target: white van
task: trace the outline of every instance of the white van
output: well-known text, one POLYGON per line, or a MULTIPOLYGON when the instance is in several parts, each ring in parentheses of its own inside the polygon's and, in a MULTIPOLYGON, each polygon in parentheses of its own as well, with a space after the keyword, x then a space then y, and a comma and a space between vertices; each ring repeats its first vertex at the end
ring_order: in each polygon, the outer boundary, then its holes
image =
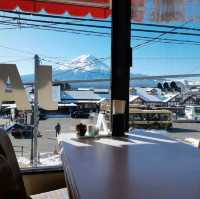
POLYGON ((186 119, 195 120, 200 120, 200 106, 186 106, 185 109, 185 115, 186 119))

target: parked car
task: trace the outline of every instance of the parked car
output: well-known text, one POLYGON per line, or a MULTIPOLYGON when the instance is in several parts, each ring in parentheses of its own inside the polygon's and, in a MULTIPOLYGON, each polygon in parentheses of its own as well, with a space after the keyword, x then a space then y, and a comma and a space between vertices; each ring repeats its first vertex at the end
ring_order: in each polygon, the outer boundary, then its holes
POLYGON ((39 116, 39 120, 44 120, 48 119, 47 114, 43 113, 40 113, 39 116))
POLYGON ((10 131, 13 137, 14 136, 16 138, 31 138, 32 136, 33 131, 33 127, 29 125, 15 124, 11 127, 10 131))
POLYGON ((86 112, 82 111, 76 111, 72 113, 71 116, 73 118, 89 118, 90 114, 86 112))

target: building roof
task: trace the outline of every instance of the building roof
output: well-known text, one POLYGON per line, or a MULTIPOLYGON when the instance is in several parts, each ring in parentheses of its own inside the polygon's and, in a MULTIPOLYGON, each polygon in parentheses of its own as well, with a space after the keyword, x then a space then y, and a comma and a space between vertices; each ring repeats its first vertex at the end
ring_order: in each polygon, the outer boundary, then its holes
POLYGON ((104 98, 106 99, 110 98, 109 95, 110 94, 98 94, 93 92, 95 91, 89 90, 82 91, 78 90, 68 90, 70 91, 66 91, 62 92, 62 100, 80 101, 99 101, 103 99, 104 98))
POLYGON ((163 102, 169 102, 170 101, 179 95, 179 93, 172 93, 170 94, 166 94, 165 96, 165 100, 164 98, 163 102))
POLYGON ((154 88, 150 89, 152 88, 143 88, 137 87, 135 88, 136 92, 137 97, 138 96, 146 102, 160 103, 164 103, 168 102, 175 97, 179 95, 179 93, 163 93, 159 90, 161 89, 154 88), (154 90, 158 91, 156 93, 158 94, 151 94, 150 92, 154 90))
POLYGON ((138 95, 130 95, 129 98, 129 102, 132 102, 137 99, 140 98, 138 95))
POLYGON ((108 94, 109 93, 109 89, 94 89, 94 93, 103 94, 108 94))
POLYGON ((162 103, 163 101, 162 97, 159 95, 155 95, 149 94, 146 90, 146 88, 136 88, 136 95, 137 95, 146 102, 158 102, 162 103))

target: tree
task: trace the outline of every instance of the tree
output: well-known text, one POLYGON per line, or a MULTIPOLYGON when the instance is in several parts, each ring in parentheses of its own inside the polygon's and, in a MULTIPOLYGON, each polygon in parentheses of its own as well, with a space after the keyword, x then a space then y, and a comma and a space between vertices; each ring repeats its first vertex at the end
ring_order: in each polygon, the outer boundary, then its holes
POLYGON ((170 91, 170 88, 168 83, 166 81, 163 85, 163 89, 166 91, 170 91))
POLYGON ((157 84, 157 88, 159 88, 162 92, 163 88, 163 87, 161 83, 160 82, 157 84))
POLYGON ((177 91, 177 87, 178 88, 175 81, 173 81, 170 83, 170 87, 172 91, 177 91))
POLYGON ((177 86, 176 82, 172 81, 170 84, 170 88, 174 91, 181 92, 181 88, 177 86))

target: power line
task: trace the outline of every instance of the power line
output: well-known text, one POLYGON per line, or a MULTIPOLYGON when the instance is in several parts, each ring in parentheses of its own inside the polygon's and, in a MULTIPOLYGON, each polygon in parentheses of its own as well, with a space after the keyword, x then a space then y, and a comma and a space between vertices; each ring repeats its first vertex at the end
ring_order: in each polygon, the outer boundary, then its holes
MULTIPOLYGON (((150 38, 154 40, 161 41, 167 41, 169 42, 164 42, 165 43, 170 43, 169 41, 172 41, 181 42, 176 44, 184 44, 184 42, 186 42, 190 43, 194 42, 196 43, 192 43, 198 45, 200 44, 199 42, 184 40, 183 41, 181 40, 164 39, 163 39, 156 37, 149 37, 133 36, 136 37, 145 39, 149 39, 150 38)), ((19 52, 19 51, 24 53, 35 54, 32 52, 27 52, 16 49, 11 48, 3 46, 0 45, 0 47, 6 48, 10 50, 14 50, 19 52)), ((22 25, 30 25, 31 27, 36 26, 42 27, 45 25, 31 24, 25 23, 21 23, 22 25)), ((16 25, 18 24, 11 22, 0 21, 0 23, 16 25)), ((95 33, 93 32, 100 34, 108 34, 110 33, 106 33, 91 31, 86 31, 89 33, 95 33)), ((85 30, 73 29, 66 29, 65 27, 65 30, 69 30, 78 31, 76 32, 80 31, 84 31, 85 30)), ((54 28, 59 28, 61 27, 47 26, 53 29, 54 28)), ((61 63, 57 63, 55 64, 59 64, 61 63)), ((23 27, 25 26, 21 26, 23 27)), ((164 34, 166 34, 165 32, 164 34)))
POLYGON ((155 33, 161 33, 168 34, 177 35, 192 36, 200 36, 200 34, 196 33, 191 33, 183 32, 179 32, 175 31, 177 32, 167 31, 156 30, 142 29, 131 29, 136 32, 140 32, 155 33))
MULTIPOLYGON (((105 32, 92 31, 82 30, 81 29, 63 28, 52 26, 42 25, 36 24, 24 23, 20 23, 23 25, 27 25, 25 26, 21 26, 21 28, 31 28, 35 29, 36 26, 38 30, 39 29, 44 30, 49 30, 63 32, 67 32, 76 34, 87 33, 82 35, 84 35, 91 36, 89 35, 96 36, 110 36, 110 34, 105 32), (47 27, 47 29, 45 28, 42 27, 47 27), (28 26, 30 27, 25 27, 28 26)), ((155 37, 148 37, 136 36, 132 36, 132 38, 144 39, 145 40, 151 39, 156 40, 155 42, 163 43, 167 43, 172 44, 170 43, 179 44, 186 44, 199 45, 199 42, 187 40, 168 39, 163 39, 155 37)), ((11 22, 7 23, 9 22, 0 21, 1 24, 7 24, 7 25, 11 24, 16 26, 18 24, 11 22)))
MULTIPOLYGON (((61 19, 73 20, 82 21, 97 22, 110 23, 113 21, 109 20, 103 20, 93 19, 83 18, 62 16, 52 15, 43 14, 33 13, 24 12, 16 11, 12 11, 0 10, 1 12, 13 14, 29 16, 39 17, 61 19)), ((200 29, 196 28, 185 27, 181 27, 172 25, 154 24, 146 23, 139 23, 133 22, 132 25, 142 26, 153 27, 166 28, 171 29, 173 28, 185 30, 198 31, 200 31, 200 29)))
MULTIPOLYGON (((1 45, 0 46, 2 48, 3 48, 18 52, 22 53, 31 54, 33 55, 35 53, 28 51, 26 51, 18 49, 5 46, 1 45)), ((57 62, 53 61, 54 65, 55 64, 60 65, 65 65, 66 63, 57 62)), ((192 42, 187 40, 186 40, 186 42, 192 42)), ((49 57, 45 55, 44 55, 44 57, 49 57)), ((107 59, 110 59, 110 57, 107 57, 107 59)), ((51 62, 52 62, 52 59, 51 61, 49 60, 47 61, 51 62)), ((200 45, 200 43, 196 43, 199 45, 200 45)), ((145 38, 147 37, 143 37, 141 38, 145 38)), ((171 39, 167 39, 165 40, 169 40, 171 39)), ((180 40, 175 40, 178 41, 180 40)), ((139 35, 138 37, 140 37, 139 35)), ((149 38, 148 36, 147 38, 149 38)), ((148 59, 147 57, 146 59, 148 59)), ((44 60, 46 61, 48 60, 44 60)))
MULTIPOLYGON (((7 18, 15 20, 29 21, 39 23, 44 23, 60 25, 62 24, 62 25, 79 26, 83 27, 98 28, 102 28, 111 29, 111 27, 109 26, 101 26, 97 25, 81 24, 65 22, 51 21, 43 20, 36 20, 23 18, 15 17, 4 16, 0 16, 0 17, 7 18)), ((200 36, 200 34, 196 33, 193 33, 169 31, 156 30, 142 29, 135 28, 131 30, 137 32, 148 32, 153 33, 168 34, 179 35, 196 36, 200 36)), ((57 28, 57 30, 65 30, 62 28, 53 26, 43 25, 41 26, 45 27, 44 26, 48 28, 57 28)), ((36 26, 40 26, 42 25, 35 24, 31 24, 30 25, 36 26)), ((91 34, 92 32, 98 34, 96 31, 89 31, 91 34)), ((103 33, 99 33, 102 34, 108 35, 108 33, 104 32, 103 33)), ((177 29, 181 28, 178 26, 172 26, 175 27, 177 29)), ((77 30, 83 32, 83 31, 87 32, 84 30, 77 30)), ((200 29, 197 30, 200 31, 200 29)))
MULTIPOLYGON (((26 27, 27 26, 31 26, 29 28, 32 28, 37 27, 39 29, 48 28, 43 30, 53 30, 61 32, 72 31, 72 32, 74 31, 75 32, 88 33, 104 36, 104 35, 106 36, 110 36, 110 34, 105 32, 101 32, 88 30, 77 29, 69 28, 65 28, 59 27, 48 25, 41 24, 25 23, 21 23, 21 25, 27 25, 20 28, 28 28, 26 27)), ((1 24, 10 25, 14 25, 17 29, 17 24, 14 22, 8 22, 0 21, 1 24)))
MULTIPOLYGON (((10 49, 8 50, 16 51, 22 53, 30 54, 34 55, 34 53, 29 51, 24 51, 23 49, 23 51, 18 49, 12 48, 6 46, 0 45, 1 48, 10 49)), ((53 62, 56 64, 65 65, 63 63, 57 62, 53 62)), ((194 42, 192 41, 184 40, 186 41, 184 42, 194 42)), ((196 45, 200 45, 200 43, 196 43, 198 42, 194 43, 196 45)), ((150 38, 148 37, 141 37, 142 38, 150 38)), ((165 39, 170 41, 172 40, 170 39, 165 39)), ((43 57, 48 57, 45 55, 43 55, 43 57)), ((178 41, 180 42, 182 41, 176 40, 174 41, 178 41)), ((166 42, 164 43, 168 43, 170 42, 166 42)), ((182 44, 184 43, 180 43, 178 44, 182 44)), ((141 36, 136 36, 138 37, 141 38, 139 37, 141 36)), ((163 38, 162 40, 164 40, 163 38)))
MULTIPOLYGON (((163 36, 167 34, 168 33, 161 33, 161 34, 154 38, 150 40, 143 43, 139 44, 134 47, 136 49, 146 46, 148 45, 146 44, 149 44, 153 42, 154 42, 159 39, 163 36)), ((176 30, 178 28, 176 27, 172 28, 170 31, 172 32, 176 30)), ((182 25, 181 26, 182 28, 185 24, 189 23, 187 22, 182 25)))
POLYGON ((185 60, 189 59, 187 60, 194 59, 200 59, 200 57, 135 57, 132 59, 147 59, 145 60, 152 59, 158 60, 163 59, 171 59, 169 60, 174 59, 180 59, 183 60, 181 59, 185 60))
MULTIPOLYGON (((66 63, 56 62, 52 60, 44 59, 40 59, 47 62, 53 63, 60 66, 65 66, 68 64, 66 63)), ((72 69, 64 70, 68 72, 75 70, 84 71, 86 71, 85 69, 79 66, 77 67, 73 67, 72 69)), ((110 57, 106 57, 104 58, 97 58, 94 60, 98 61, 103 60, 110 59, 110 57)), ((87 71, 87 72, 95 74, 97 74, 100 72, 91 71, 87 71)), ((61 70, 56 73, 59 74, 63 73, 63 71, 61 70)), ((91 66, 94 64, 92 63, 88 64, 87 65, 87 66, 91 66)), ((58 67, 54 67, 54 71, 56 69, 61 69, 58 67)), ((88 63, 86 62, 81 62, 84 63, 88 63)))
MULTIPOLYGON (((21 23, 26 26, 21 26, 21 30, 23 28, 29 28, 43 30, 49 30, 59 32, 65 32, 73 34, 80 34, 88 36, 97 36, 99 37, 104 36, 102 37, 110 36, 110 34, 109 33, 93 31, 79 30, 81 29, 62 28, 60 31, 60 27, 48 26, 35 24, 25 23, 21 23), (42 28, 44 27, 50 27, 48 28, 42 28), (85 33, 87 34, 84 34, 85 33)), ((137 36, 131 36, 136 40, 144 40, 148 41, 152 39, 154 40, 154 42, 170 44, 184 44, 199 45, 200 43, 200 42, 189 40, 171 39, 163 38, 151 37, 139 36, 135 35, 137 36), (153 39, 157 38, 156 39, 156 40, 153 39)), ((11 25, 17 28, 12 28, 14 29, 18 29, 17 24, 12 22, 8 23, 9 22, 0 21, 0 24, 9 25, 11 25)))
POLYGON ((132 23, 133 25, 142 26, 152 27, 161 28, 173 29, 176 28, 174 29, 185 30, 196 31, 200 31, 200 29, 198 28, 185 27, 179 26, 169 25, 155 24, 141 23, 132 23))
POLYGON ((26 51, 19 49, 8 47, 0 44, 0 48, 8 49, 9 50, 22 53, 25 54, 29 54, 30 56, 30 54, 34 55, 34 53, 29 51, 26 51))
MULTIPOLYGON (((24 18, 14 17, 4 16, 0 16, 0 17, 5 18, 7 18, 15 20, 29 21, 33 22, 42 23, 49 23, 59 25, 79 26, 82 27, 96 28, 105 29, 111 29, 111 27, 109 26, 100 25, 82 24, 78 23, 62 22, 56 21, 38 20, 24 18)), ((169 34, 177 35, 194 36, 200 36, 200 34, 198 33, 179 32, 171 31, 153 30, 147 29, 131 28, 133 29, 130 30, 137 32, 145 32, 152 33, 169 34)), ((178 26, 175 28, 177 29, 180 27, 178 26)))
MULTIPOLYGON (((25 54, 29 54, 34 55, 34 53, 30 51, 26 51, 19 49, 14 48, 2 45, 3 44, 0 44, 0 48, 2 48, 17 52, 25 54)), ((59 62, 50 60, 50 59, 41 58, 41 60, 54 63, 54 64, 59 65, 65 66, 67 64, 65 63, 59 62)), ((100 57, 102 58, 96 59, 97 61, 100 60, 102 61, 111 58, 109 57, 102 57, 104 58, 100 57)), ((49 58, 47 57, 49 56, 44 55, 40 55, 43 57, 49 58)), ((12 62, 17 60, 11 60, 12 62)), ((6 62, 8 62, 7 60, 6 62)))
POLYGON ((3 16, 1 15, 0 17, 3 18, 17 20, 33 22, 45 23, 49 23, 57 25, 66 25, 75 26, 73 25, 83 27, 97 28, 106 29, 111 29, 111 26, 99 25, 83 24, 77 23, 65 22, 55 21, 39 20, 23 18, 15 17, 7 16, 3 16))
POLYGON ((15 62, 20 62, 29 60, 33 60, 33 58, 28 57, 30 58, 25 58, 12 60, 2 61, 0 61, 0 64, 7 64, 8 62, 8 64, 12 62, 12 63, 15 62))
MULTIPOLYGON (((110 36, 110 34, 108 33, 89 31, 82 30, 78 29, 74 29, 62 28, 60 31, 60 28, 50 26, 50 28, 44 28, 43 29, 44 25, 40 25, 25 23, 22 24, 26 26, 21 26, 20 29, 27 28, 42 30, 46 30, 51 31, 61 32, 73 34, 90 36, 94 36, 103 37, 110 36)), ((135 36, 131 36, 136 40, 144 40, 149 41, 149 39, 153 39, 154 41, 155 42, 159 43, 174 44, 179 44, 196 45, 200 45, 200 42, 189 40, 165 39, 160 38, 155 40, 154 39, 157 37, 149 37, 135 36)), ((11 28, 14 29, 18 29, 17 25, 16 23, 12 23, 12 27, 13 26, 17 28, 11 28)), ((0 21, 0 24, 9 25, 8 23, 4 23, 3 21, 0 21)))
MULTIPOLYGON (((180 42, 193 43, 193 42, 199 44, 200 44, 200 42, 190 40, 176 39, 162 38, 160 38, 156 41, 163 41, 176 42, 180 42)), ((135 36, 132 37, 134 38, 136 38, 141 39, 139 38, 143 39, 147 39, 147 40, 155 38, 155 37, 140 36, 135 35, 135 36)))

